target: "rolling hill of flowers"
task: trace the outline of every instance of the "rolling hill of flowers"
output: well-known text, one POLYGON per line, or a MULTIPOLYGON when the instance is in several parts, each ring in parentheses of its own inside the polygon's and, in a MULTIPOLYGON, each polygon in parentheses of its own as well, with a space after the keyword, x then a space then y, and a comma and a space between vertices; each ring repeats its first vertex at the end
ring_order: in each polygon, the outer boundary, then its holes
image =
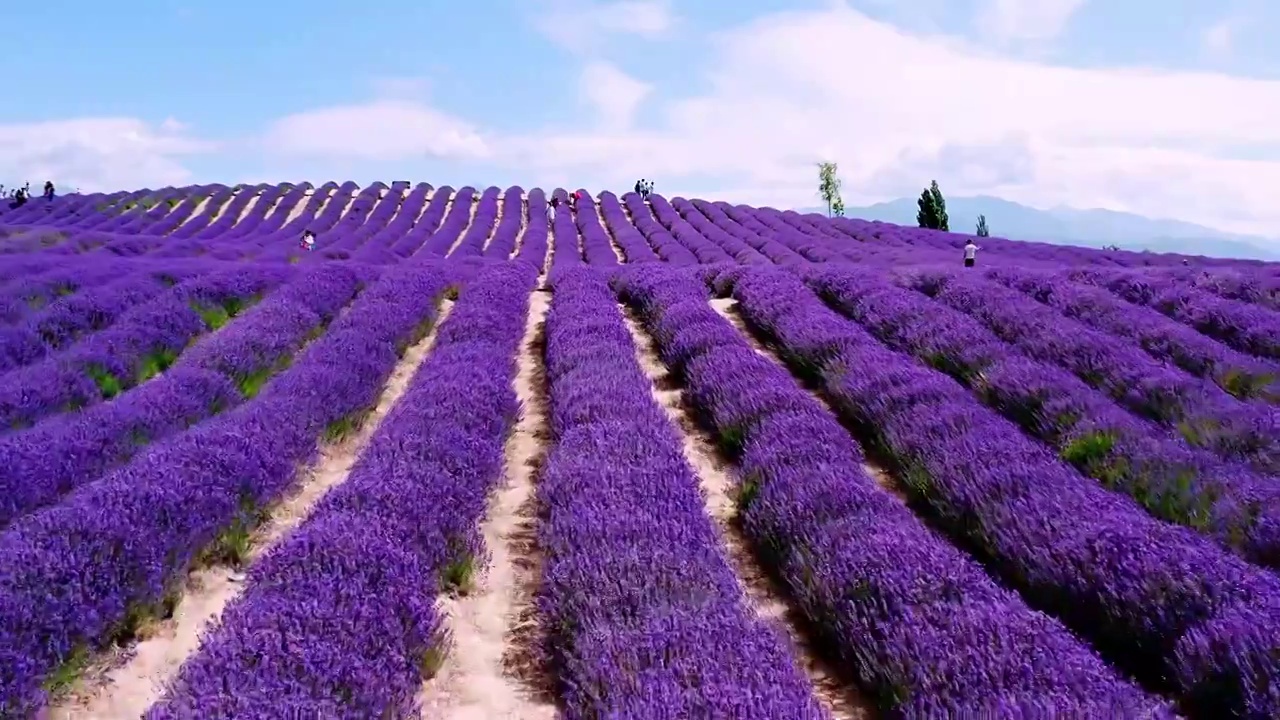
POLYGON ((1280 718, 1280 265, 979 239, 976 267, 963 267, 965 236, 865 221, 652 195, 394 184, 206 185, 40 199, 0 211, 0 718, 787 718, 1280 718))

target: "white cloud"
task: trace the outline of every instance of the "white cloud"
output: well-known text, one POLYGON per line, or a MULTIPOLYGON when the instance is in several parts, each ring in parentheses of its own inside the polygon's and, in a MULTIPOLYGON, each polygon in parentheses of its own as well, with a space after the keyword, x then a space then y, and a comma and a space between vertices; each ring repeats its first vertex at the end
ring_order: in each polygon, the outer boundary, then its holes
POLYGON ((660 38, 669 32, 676 22, 668 0, 619 0, 612 2, 574 2, 570 0, 554 0, 545 12, 539 14, 535 23, 538 29, 551 40, 569 51, 581 54, 594 54, 612 37, 631 35, 651 40, 660 38))
POLYGON ((585 65, 579 80, 579 91, 582 98, 595 112, 602 128, 615 131, 627 129, 640 105, 652 91, 652 87, 633 78, 611 64, 597 61, 585 65))
POLYGON ((264 141, 266 151, 287 155, 352 158, 370 160, 384 160, 426 156, 461 159, 482 159, 491 156, 491 147, 475 128, 465 121, 434 109, 419 102, 403 100, 380 100, 364 105, 338 106, 295 114, 276 121, 267 131, 264 141))
POLYGON ((1229 229, 1273 233, 1280 224, 1280 207, 1258 193, 1280 179, 1280 163, 1237 161, 1212 154, 1211 148, 1280 143, 1280 83, 1217 74, 1136 69, 1079 69, 998 56, 944 39, 912 36, 842 7, 819 12, 793 12, 766 17, 718 36, 712 41, 713 61, 704 71, 711 91, 667 104, 664 124, 632 132, 576 132, 549 136, 536 134, 503 145, 509 164, 528 172, 573 171, 582 181, 624 186, 632 176, 656 177, 670 191, 703 191, 706 180, 681 186, 680 176, 724 178, 735 187, 761 191, 739 201, 786 205, 813 205, 813 163, 821 158, 839 161, 850 203, 903 195, 936 177, 948 193, 992 193, 1045 208, 1060 204, 1128 209, 1156 216, 1177 216, 1229 229), (840 83, 828 82, 832 68, 843 68, 840 83))
MULTIPOLYGON (((451 158, 472 168, 497 166, 518 182, 557 182, 574 187, 625 189, 641 176, 656 179, 660 191, 784 207, 817 205, 814 162, 825 159, 839 161, 849 205, 915 194, 934 177, 949 195, 992 194, 1039 207, 1103 207, 1161 217, 1175 217, 1236 231, 1280 235, 1280 207, 1271 196, 1280 184, 1280 161, 1238 159, 1251 148, 1280 146, 1280 83, 1204 72, 1066 67, 1003 56, 944 38, 911 35, 841 6, 818 11, 774 14, 708 38, 691 38, 710 58, 681 78, 649 78, 669 97, 697 86, 708 89, 653 106, 655 123, 630 125, 635 108, 658 102, 656 89, 606 64, 584 63, 580 98, 598 111, 581 126, 503 136, 419 100, 385 100, 296 114, 273 124, 264 137, 280 169, 307 155, 317 163, 386 160, 408 169, 416 156, 451 158), (831 68, 840 68, 840 82, 830 82, 831 68)), ((183 172, 174 159, 193 149, 178 126, 166 132, 140 124, 129 126, 148 150, 139 163, 122 138, 102 171, 117 172, 97 185, 120 188, 177 181, 183 172)), ((22 157, 12 146, 13 129, 0 129, 0 158, 22 157)), ((52 138, 76 137, 70 129, 52 138)))
POLYGON ((185 157, 214 150, 215 145, 191 137, 183 123, 170 117, 157 126, 135 118, 84 118, 70 120, 0 125, 0 181, 8 185, 25 182, 37 185, 50 178, 64 189, 78 187, 87 192, 186 184, 191 181, 191 173, 181 164, 185 157))
POLYGON ((1229 54, 1234 42, 1238 18, 1233 16, 1229 16, 1218 21, 1205 30, 1201 38, 1202 49, 1209 58, 1221 58, 1229 54))
POLYGON ((978 16, 978 23, 981 30, 999 40, 1040 41, 1051 39, 1060 34, 1075 13, 1082 8, 1087 0, 983 0, 978 16))

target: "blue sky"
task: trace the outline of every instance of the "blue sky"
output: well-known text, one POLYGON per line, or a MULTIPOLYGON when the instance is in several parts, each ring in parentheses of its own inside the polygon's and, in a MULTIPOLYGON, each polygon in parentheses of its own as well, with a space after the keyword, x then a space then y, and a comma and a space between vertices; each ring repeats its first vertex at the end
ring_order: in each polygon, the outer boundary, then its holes
POLYGON ((126 6, 89 5, 71 12, 54 4, 10 3, 0 13, 6 32, 0 60, 25 71, 7 79, 0 114, 0 182, 53 177, 65 186, 107 189, 218 181, 424 180, 438 184, 627 186, 640 175, 656 178, 660 190, 786 206, 813 204, 813 164, 822 158, 839 161, 850 204, 906 195, 935 176, 950 194, 992 194, 1044 208, 1064 204, 1183 218, 1233 230, 1261 232, 1280 223, 1270 192, 1280 180, 1280 50, 1271 39, 1280 28, 1280 4, 1259 2, 1046 0, 860 0, 849 2, 716 2, 505 0, 487 3, 342 3, 326 0, 207 4, 167 0, 142 0, 126 6))

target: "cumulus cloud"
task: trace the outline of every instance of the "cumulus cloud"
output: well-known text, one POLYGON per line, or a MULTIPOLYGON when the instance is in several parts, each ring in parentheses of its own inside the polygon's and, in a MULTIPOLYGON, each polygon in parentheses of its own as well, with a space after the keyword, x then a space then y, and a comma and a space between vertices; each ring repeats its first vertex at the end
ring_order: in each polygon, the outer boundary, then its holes
POLYGON ((8 185, 23 182, 41 183, 46 179, 52 179, 65 189, 78 187, 87 192, 186 184, 192 175, 182 164, 187 157, 212 151, 216 145, 192 137, 183 123, 171 118, 157 125, 133 118, 85 118, 73 120, 0 125, 0 176, 8 185))
POLYGON ((1219 59, 1229 54, 1235 39, 1236 28, 1239 19, 1231 15, 1216 22, 1205 30, 1201 37, 1202 49, 1207 56, 1213 59, 1219 59))
POLYGON ((585 180, 624 186, 633 175, 665 179, 666 190, 694 191, 718 181, 760 193, 739 201, 786 205, 814 205, 813 163, 823 158, 839 161, 850 203, 893 198, 916 172, 915 187, 935 176, 950 194, 992 193, 1044 208, 1060 204, 1126 209, 1156 216, 1174 216, 1246 232, 1271 232, 1280 222, 1280 207, 1257 194, 1280 179, 1280 163, 1237 161, 1213 154, 1212 148, 1280 143, 1280 83, 1211 73, 1141 69, 1080 69, 992 54, 943 38, 914 36, 841 6, 813 12, 792 12, 768 16, 720 34, 712 42, 713 58, 703 72, 710 91, 668 103, 659 126, 631 132, 580 132, 523 138, 509 158, 513 166, 572 170, 585 180), (839 83, 830 82, 830 68, 841 68, 839 83))
MULTIPOLYGON (((734 188, 737 201, 778 206, 816 205, 814 163, 826 159, 840 162, 847 202, 854 204, 913 194, 935 177, 950 195, 993 194, 1035 206, 1103 207, 1161 217, 1174 216, 1235 231, 1272 233, 1280 223, 1280 209, 1260 189, 1280 186, 1280 162, 1235 160, 1214 150, 1280 145, 1280 83, 1211 73, 1144 69, 1081 69, 997 54, 943 37, 913 35, 837 4, 821 10, 776 13, 697 41, 710 51, 707 66, 692 69, 705 92, 675 97, 653 107, 654 123, 628 124, 637 106, 655 101, 653 88, 605 63, 584 62, 580 92, 597 109, 596 120, 581 127, 532 130, 515 136, 494 133, 421 103, 376 103, 304 114, 278 123, 271 136, 281 150, 403 160, 415 153, 481 159, 523 178, 565 178, 576 186, 626 188, 638 177, 656 178, 664 192, 725 196, 719 190, 734 188), (840 68, 840 82, 830 82, 831 68, 840 68)), ((691 85, 686 79, 664 89, 668 96, 691 85)))
MULTIPOLYGON (((818 10, 775 13, 696 41, 707 59, 681 79, 635 78, 595 58, 581 60, 579 97, 597 111, 579 127, 538 128, 510 136, 399 92, 364 104, 324 108, 283 118, 268 128, 263 143, 272 167, 331 168, 346 162, 389 161, 410 169, 415 158, 451 160, 466 173, 499 170, 519 182, 560 182, 577 188, 628 188, 637 177, 655 178, 661 191, 783 207, 816 206, 815 162, 839 161, 849 205, 914 194, 935 177, 949 195, 993 194, 1037 207, 1102 207, 1194 221, 1230 230, 1274 235, 1280 212, 1271 195, 1280 184, 1280 159, 1254 149, 1280 147, 1280 82, 1214 73, 1135 68, 1074 68, 982 50, 945 37, 914 35, 836 4, 818 10), (631 122, 642 106, 650 123, 631 122)), ((90 133, 70 125, 32 145, 33 130, 0 129, 0 158, 21 159, 27 168, 85 163, 76 173, 112 189, 182 181, 181 156, 201 149, 179 125, 157 128, 133 121, 82 121, 98 128, 90 133)))
POLYGON ((492 150, 488 143, 470 123, 415 101, 387 99, 361 105, 338 106, 295 114, 276 121, 267 131, 263 145, 268 152, 286 155, 354 158, 368 160, 397 160, 416 156, 459 159, 483 159, 491 156, 492 150))
POLYGON ((1086 0, 983 0, 977 17, 979 26, 984 33, 1001 40, 1026 41, 1041 41, 1053 38, 1060 34, 1074 15, 1084 6, 1086 0))
POLYGON ((652 91, 651 86, 628 75, 612 64, 597 61, 586 64, 580 76, 579 91, 582 98, 594 111, 602 127, 611 130, 624 130, 629 127, 639 106, 652 91))
POLYGON ((676 22, 668 0, 620 0, 608 2, 553 0, 535 21, 536 27, 547 37, 560 46, 572 52, 591 55, 613 36, 635 36, 651 40, 665 36, 676 22))

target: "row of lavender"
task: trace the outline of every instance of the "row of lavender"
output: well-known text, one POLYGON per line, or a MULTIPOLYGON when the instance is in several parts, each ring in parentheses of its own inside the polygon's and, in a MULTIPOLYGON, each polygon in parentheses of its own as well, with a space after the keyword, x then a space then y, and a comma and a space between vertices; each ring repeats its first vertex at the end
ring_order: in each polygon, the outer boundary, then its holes
MULTIPOLYGON (((159 296, 156 311, 145 316, 159 323, 169 310, 169 325, 188 323, 199 341, 175 354, 172 368, 109 401, 61 415, 0 438, 0 453, 15 473, 5 476, 5 526, 0 539, 0 715, 19 714, 41 704, 50 674, 99 646, 129 638, 135 623, 171 604, 176 584, 187 568, 216 554, 224 528, 256 518, 289 485, 298 466, 312 458, 319 438, 349 425, 373 404, 399 353, 424 332, 438 299, 462 268, 445 271, 426 264, 388 270, 358 265, 334 264, 294 273, 287 268, 263 266, 200 273, 159 296), (220 330, 199 322, 206 317, 184 301, 201 291, 244 300, 270 287, 279 287, 220 330)), ((118 347, 148 348, 145 324, 121 322, 88 338, 89 342, 116 331, 118 347)), ((121 362, 119 354, 105 353, 111 362, 121 362)))
MULTIPOLYGON (((229 717, 401 717, 410 714, 418 686, 435 668, 447 647, 433 596, 446 590, 457 569, 483 555, 476 529, 489 491, 501 475, 504 441, 519 411, 512 385, 516 351, 525 332, 528 300, 534 277, 527 267, 513 265, 482 272, 463 292, 451 316, 440 328, 431 354, 415 374, 406 393, 378 429, 346 481, 322 500, 301 527, 252 569, 244 594, 224 613, 221 624, 186 665, 163 700, 147 714, 150 718, 229 717)), ((399 286, 394 306, 403 331, 430 306, 431 287, 399 286)), ((382 367, 395 359, 376 345, 355 357, 382 367)))
MULTIPOLYGON (((1240 455, 1264 472, 1274 470, 1274 420, 1268 408, 1253 403, 1242 408, 1214 388, 1196 387, 1181 373, 1164 371, 1137 351, 1108 350, 1105 338, 1081 334, 1069 357, 1081 359, 1072 369, 1095 384, 1104 380, 1116 398, 1132 410, 1181 427, 1191 442, 1212 448, 1232 459, 1240 455), (1100 381, 1090 366, 1099 347, 1107 351, 1107 371, 1100 381), (1145 391, 1139 394, 1131 392, 1135 383, 1145 391)), ((658 221, 638 223, 650 244, 667 253, 673 263, 695 258, 695 252, 705 262, 779 263, 792 264, 823 260, 830 248, 814 244, 814 233, 797 232, 794 226, 801 216, 759 218, 730 208, 738 222, 712 205, 677 202, 675 210, 656 197, 653 211, 683 242, 669 241, 658 221), (676 257, 667 247, 692 248, 687 257, 676 257)), ((1138 339, 1154 360, 1170 360, 1189 372, 1204 376, 1227 393, 1241 399, 1275 400, 1270 385, 1276 375, 1274 362, 1252 360, 1166 318, 1106 306, 1105 330, 1132 336, 1135 319, 1143 323, 1138 339)), ((579 265, 581 256, 572 246, 579 237, 588 253, 616 258, 605 247, 607 240, 594 212, 578 214, 578 233, 574 233, 569 210, 563 206, 556 216, 554 270, 579 265)), ((1042 328, 1039 339, 1021 331, 1030 317, 1045 328, 1060 325, 1051 309, 1006 302, 999 306, 1008 311, 999 319, 1006 335, 1012 333, 1031 353, 1052 361, 1063 349, 1062 338, 1042 328)), ((1221 336, 1234 337, 1231 329, 1265 322, 1271 310, 1211 295, 1221 336)), ((643 254, 650 247, 619 231, 615 241, 638 261, 657 259, 657 253, 643 254)), ((624 210, 605 196, 601 209, 606 226, 622 228, 624 210)), ((474 253, 488 228, 475 222, 458 251, 474 253)), ((467 211, 456 208, 444 222, 456 237, 467 211)), ((511 243, 512 221, 491 245, 504 248, 511 243)), ((541 250, 540 238, 533 238, 520 251, 541 250)), ((524 235, 536 235, 544 229, 534 220, 524 235)), ((992 291, 980 287, 969 295, 981 299, 992 291)), ((860 248, 841 248, 845 256, 854 256, 860 248)), ((646 207, 631 195, 627 202, 646 207)), ((1085 298, 1096 308, 1097 298, 1085 298)), ((484 216, 484 202, 476 215, 484 216)))
MULTIPOLYGON (((620 254, 626 261, 713 262, 811 261, 852 260, 898 265, 940 260, 958 253, 957 238, 943 234, 921 232, 909 243, 881 234, 868 236, 849 220, 823 221, 814 217, 676 199, 671 205, 656 196, 651 205, 658 222, 651 219, 648 206, 633 195, 626 196, 625 214, 612 196, 602 193, 600 210, 606 225, 602 229, 590 200, 577 214, 564 207, 556 215, 569 217, 556 236, 562 238, 557 268, 577 264, 585 257, 588 264, 612 265, 620 254), (776 241, 779 236, 795 238, 798 225, 804 239, 796 251, 776 241), (613 241, 615 253, 606 248, 608 239, 613 241), (578 228, 578 238, 572 237, 572 225, 578 228)), ((350 197, 354 184, 317 190, 300 217, 289 223, 289 229, 267 235, 266 243, 275 243, 266 256, 281 260, 297 260, 301 255, 293 244, 297 231, 313 220, 321 205, 326 208, 318 228, 337 226, 320 245, 328 250, 306 260, 326 260, 352 257, 380 263, 397 262, 405 252, 423 247, 424 236, 436 237, 430 252, 443 253, 458 240, 472 194, 464 187, 453 207, 460 217, 443 232, 435 233, 451 193, 447 187, 433 196, 433 205, 418 223, 414 220, 430 186, 420 185, 404 200, 404 212, 396 213, 404 189, 384 193, 381 184, 370 187, 351 203, 351 211, 337 221, 347 203, 327 200, 330 194, 350 197), (394 214, 394 227, 376 229, 394 214), (386 251, 388 242, 398 244, 399 253, 386 251), (370 214, 367 210, 380 193, 384 195, 370 214)), ((1269 322, 1243 330, 1236 297, 1271 303, 1278 282, 1265 271, 1252 274, 1226 270, 1210 282, 1207 275, 1194 275, 1200 286, 1232 297, 1217 297, 1217 304, 1227 303, 1229 325, 1217 321, 1219 307, 1207 305, 1213 294, 1196 288, 1193 296, 1200 314, 1187 320, 1253 351, 1275 354, 1269 322)), ((138 247, 138 238, 101 246, 111 250, 179 256, 207 252, 208 241, 165 246, 152 237, 150 249, 138 247)), ((455 254, 470 254, 483 245, 498 190, 490 187, 475 210, 480 222, 455 254)), ((499 228, 485 250, 486 256, 496 256, 517 244, 509 228, 499 228)), ((539 234, 544 201, 535 190, 526 209, 531 238, 539 234)), ((243 247, 214 247, 213 254, 235 259, 245 255, 243 247)), ((1016 257, 1020 264, 1054 260, 1031 251, 1016 257)), ((521 189, 511 188, 502 201, 514 210, 521 189)), ((1162 306, 1176 313, 1178 298, 1164 298, 1162 306)), ((270 204, 265 197, 255 208, 264 214, 270 204)), ((252 218, 230 236, 236 236, 253 225, 252 218)), ((1176 269, 1154 275, 1158 279, 1179 273, 1176 269)), ((232 204, 253 195, 243 190, 232 204)), ((234 213, 229 211, 217 223, 228 222, 234 213)), ((306 191, 301 187, 290 190, 296 194, 306 191)))
MULTIPOLYGON (((315 189, 309 184, 238 186, 208 185, 108 195, 69 196, 50 203, 38 202, 0 215, 0 224, 41 225, 78 231, 87 229, 118 235, 170 235, 177 238, 211 239, 223 236, 242 237, 247 233, 273 234, 282 227, 262 220, 271 207, 277 208, 272 218, 288 216, 297 205, 303 212, 289 225, 295 235, 310 222, 328 229, 333 223, 314 214, 321 205, 327 207, 321 217, 351 206, 342 222, 362 221, 372 205, 388 209, 403 204, 409 209, 416 195, 429 193, 429 186, 421 183, 410 191, 408 182, 395 183, 391 188, 377 182, 361 191, 355 183, 327 183, 315 189), (313 193, 310 199, 299 205, 307 191, 313 193)), ((983 240, 989 256, 1015 258, 1021 264, 1085 264, 1106 267, 1176 265, 1182 256, 1108 252, 1033 243, 1018 243, 992 238, 983 240)), ((967 236, 854 220, 838 219, 827 222, 831 227, 875 245, 880 251, 909 250, 918 258, 954 257, 967 236)), ((1263 264, 1251 261, 1216 261, 1198 257, 1196 265, 1254 269, 1263 264)), ((484 195, 497 194, 498 188, 489 188, 484 195)), ((519 188, 510 188, 507 193, 523 194, 519 188)), ((559 189, 553 194, 568 195, 559 189)), ((686 201, 676 199, 676 207, 686 201)), ((474 189, 463 188, 474 196, 474 189)), ((587 257, 590 265, 597 258, 587 257)))
MULTIPOLYGON (((1277 581, 1190 534, 1152 521, 1139 508, 1091 483, 1020 435, 954 383, 881 345, 822 304, 793 274, 764 267, 710 275, 799 371, 822 378, 836 408, 900 465, 920 508, 1023 595, 1000 589, 978 565, 944 542, 861 471, 861 454, 836 419, 708 305, 708 290, 687 273, 654 267, 619 277, 623 298, 634 305, 717 440, 741 468, 740 511, 747 538, 814 625, 811 629, 884 710, 910 717, 958 714, 1172 717, 1172 710, 1115 674, 1097 653, 1201 715, 1268 717, 1280 709, 1268 657, 1275 651, 1277 581), (1089 648, 1027 602, 1060 618, 1093 644, 1089 648), (969 433, 999 440, 970 451, 963 440, 969 433), (930 422, 920 422, 921 402, 931 404, 930 422)), ((548 554, 540 610, 554 631, 548 639, 567 707, 575 713, 645 713, 657 708, 751 717, 819 717, 810 694, 780 639, 745 615, 671 428, 652 400, 625 326, 601 277, 576 271, 560 276, 548 321, 546 350, 553 445, 538 491, 547 511, 540 538, 548 554), (702 678, 696 693, 684 679, 702 678)), ((530 276, 513 273, 488 289, 465 292, 458 311, 474 308, 457 331, 483 345, 432 356, 433 379, 470 369, 466 386, 419 381, 381 433, 352 479, 300 532, 256 570, 248 592, 151 716, 184 717, 202 707, 237 715, 407 713, 419 682, 440 660, 439 624, 426 598, 396 588, 410 575, 415 587, 445 588, 449 566, 475 556, 474 524, 499 468, 501 439, 512 425, 510 383, 530 276), (482 455, 459 464, 467 476, 447 480, 432 468, 437 446, 442 455, 463 447, 482 455), (408 534, 358 540, 370 519, 408 534), (411 445, 427 462, 402 465, 395 459, 411 445)))
POLYGON ((1187 711, 1208 716, 1274 717, 1280 710, 1280 667, 1273 661, 1280 651, 1280 579, 1242 561, 1191 531, 1158 522, 1125 497, 1102 488, 1029 439, 951 379, 881 345, 858 326, 829 309, 789 272, 736 270, 723 278, 720 291, 731 293, 750 322, 768 336, 796 370, 818 379, 840 414, 897 466, 916 505, 1032 604, 1059 617, 1116 664, 1152 686, 1177 694, 1187 711))
MULTIPOLYGON (((766 253, 776 255, 781 261, 785 261, 788 257, 787 253, 777 249, 774 247, 769 247, 766 243, 762 242, 758 242, 758 244, 762 250, 758 250, 758 252, 762 252, 762 255, 766 253)), ((749 243, 744 240, 744 247, 751 247, 750 243, 749 243)), ((223 354, 222 355, 220 351, 219 354, 212 354, 212 356, 227 356, 227 354, 223 354)), ((731 432, 726 433, 728 437, 732 437, 733 433, 731 429, 731 432)), ((1111 696, 1107 696, 1107 693, 1102 693, 1101 697, 1105 698, 1111 696)), ((739 251, 745 251, 740 249, 739 249, 739 251)), ((1028 697, 1034 697, 1033 695, 1028 697)), ((720 239, 723 241, 723 238, 720 239)), ((247 315, 246 318, 247 321, 247 315)))
POLYGON ((827 652, 890 714, 903 717, 984 716, 1169 717, 1170 710, 1125 682, 1060 626, 990 580, 977 565, 935 535, 864 472, 861 451, 830 413, 809 396, 783 369, 756 352, 742 335, 708 306, 708 290, 684 274, 636 271, 622 278, 622 295, 640 311, 666 362, 684 382, 690 399, 724 451, 736 460, 742 484, 738 492, 741 524, 758 557, 787 589, 827 652), (1036 658, 1048 648, 1054 662, 1042 664, 1036 658))
MULTIPOLYGON (((871 243, 838 243, 840 233, 831 225, 793 214, 767 213, 679 200, 672 206, 656 196, 651 204, 658 221, 647 217, 649 208, 632 194, 625 209, 607 194, 602 197, 599 217, 589 202, 576 215, 562 205, 556 216, 554 270, 581 264, 584 253, 594 265, 616 265, 617 255, 608 249, 610 238, 628 263, 664 260, 680 265, 689 262, 794 263, 865 259, 886 250, 871 243), (630 218, 640 230, 631 229, 630 218)), ((1171 278, 1162 284, 1128 273, 1111 285, 1119 291, 1140 292, 1146 302, 1232 346, 1270 359, 1278 355, 1272 337, 1280 333, 1280 324, 1270 308, 1179 285, 1171 278)), ((442 254, 461 239, 454 256, 472 255, 482 248, 493 224, 496 189, 491 189, 481 201, 465 238, 458 237, 468 222, 468 202, 456 203, 438 232, 433 234, 449 197, 438 194, 407 240, 406 247, 421 248, 429 254, 442 254)), ((1188 358, 1173 350, 1167 358, 1198 371, 1217 373, 1217 381, 1233 394, 1256 392, 1259 379, 1273 375, 1271 364, 1249 367, 1237 357, 1222 357, 1220 346, 1201 343, 1188 358), (1219 372, 1224 359, 1230 361, 1229 369, 1219 372)), ((541 212, 531 212, 518 257, 536 263, 547 238, 541 212)), ((482 252, 490 257, 500 257, 517 244, 515 219, 504 221, 482 252)), ((1157 351, 1170 340, 1167 330, 1156 327, 1156 334, 1141 337, 1145 349, 1157 351)), ((1114 317, 1106 329, 1115 331, 1134 318, 1131 313, 1114 317)), ((363 227, 354 234, 337 233, 339 245, 349 236, 356 241, 371 229, 363 227)), ((341 247, 319 255, 322 260, 341 255, 341 247)), ((1104 271, 1093 270, 1084 277, 1098 279, 1104 271)), ((510 194, 503 201, 513 209, 517 202, 510 194)), ((1189 332, 1173 340, 1186 345, 1189 332)), ((534 193, 532 208, 545 201, 534 193)))
MULTIPOLYGON (((1250 286, 1242 275, 1221 274, 1222 282, 1212 285, 1209 275, 1198 275, 1200 285, 1191 285, 1185 276, 1127 271, 1110 271, 1094 268, 1055 272, 997 265, 993 277, 1014 285, 1019 274, 1048 275, 1050 280, 1076 280, 1062 292, 1078 292, 1078 283, 1091 283, 1112 291, 1121 299, 1156 310, 1144 313, 1127 303, 1098 298, 1097 293, 1077 300, 1070 309, 1058 303, 1054 306, 1073 317, 1084 315, 1095 327, 1136 341, 1149 353, 1188 372, 1208 378, 1232 395, 1248 398, 1266 396, 1275 377, 1280 355, 1274 346, 1274 337, 1280 336, 1280 317, 1269 304, 1264 274, 1255 275, 1250 286)), ((870 242, 849 242, 855 236, 842 233, 834 224, 795 214, 727 208, 731 217, 725 219, 724 209, 699 201, 677 201, 674 207, 686 225, 670 218, 671 212, 658 198, 654 203, 654 213, 678 232, 701 224, 697 237, 714 245, 712 249, 700 249, 707 263, 734 261, 743 264, 775 263, 787 265, 855 262, 883 269, 906 268, 936 269, 937 264, 921 262, 907 252, 885 248, 870 242)), ((1021 289, 1037 292, 1024 282, 1021 289)), ((686 240, 694 248, 697 241, 686 240)))
MULTIPOLYGON (((541 221, 546 203, 535 191, 526 207, 518 187, 506 202, 502 225, 494 227, 498 190, 492 187, 479 199, 472 219, 473 193, 468 187, 455 194, 449 187, 436 190, 427 204, 430 186, 421 185, 403 199, 390 193, 378 201, 376 188, 359 195, 349 205, 340 200, 328 200, 325 193, 314 194, 295 218, 280 226, 293 213, 287 206, 294 204, 286 198, 259 230, 253 229, 259 216, 250 216, 230 232, 216 234, 210 239, 174 240, 175 236, 106 234, 92 231, 62 239, 60 245, 43 251, 49 262, 66 262, 65 252, 94 256, 120 255, 173 258, 199 255, 228 260, 260 260, 286 262, 311 262, 349 259, 391 265, 415 254, 444 256, 455 246, 452 257, 466 257, 483 248, 483 256, 508 258, 515 248, 526 214, 541 221), (299 236, 307 228, 320 235, 315 253, 305 253, 299 246, 299 236), (466 238, 460 236, 469 225, 466 238)), ((539 248, 532 218, 527 231, 531 253, 539 248)), ((27 235, 38 241, 45 236, 34 230, 27 235)), ((256 206, 261 214, 269 204, 265 199, 256 206)), ((334 193, 335 197, 351 191, 342 187, 334 193)))
MULTIPOLYGON (((938 297, 940 304, 905 291, 888 292, 885 270, 863 265, 863 269, 819 270, 819 274, 844 274, 845 285, 824 285, 834 300, 856 314, 859 303, 876 303, 881 337, 896 342, 967 381, 1030 432, 1055 445, 1078 466, 1112 486, 1125 488, 1158 516, 1202 529, 1256 562, 1275 566, 1280 535, 1274 476, 1276 452, 1280 436, 1275 408, 1277 367, 1271 360, 1235 352, 1169 317, 1127 303, 1112 295, 1023 270, 999 268, 992 275, 1027 291, 1046 305, 993 283, 949 270, 915 270, 903 273, 903 285, 938 297), (948 316, 948 306, 972 315, 990 328, 966 325, 962 315, 948 316), (1139 347, 1127 346, 1099 329, 1136 341, 1139 347), (1062 316, 1055 311, 1090 322, 1097 330, 1062 316), (1172 438, 1160 426, 1181 431, 1172 438)), ((813 245, 817 232, 792 218, 773 218, 775 241, 786 249, 770 249, 777 262, 803 269, 793 256, 807 253, 820 262, 833 248, 813 245), (791 229, 779 225, 791 219, 791 229)), ((1252 317, 1270 311, 1220 297, 1215 307, 1218 320, 1248 325, 1252 317)), ((858 249, 840 248, 854 260, 858 249)), ((736 250, 731 242, 720 240, 725 249, 736 250)))
MULTIPOLYGON (((1168 716, 1168 709, 1122 680, 1049 618, 1031 611, 932 535, 861 472, 859 452, 831 417, 708 308, 706 291, 682 278, 636 276, 628 291, 701 407, 756 485, 743 505, 751 535, 802 604, 884 706, 911 716, 971 710, 1168 716), (846 583, 850 571, 870 585, 865 607, 848 608, 817 582, 846 583), (936 671, 959 646, 980 660, 961 676, 936 671), (883 532, 882 541, 850 547, 840 539, 869 526, 883 532), (1061 662, 1028 674, 1021 668, 1047 646, 1061 662), (843 465, 839 487, 813 486, 814 471, 843 465), (812 454, 813 434, 827 438, 828 457, 812 454)), ((424 586, 444 589, 451 567, 479 554, 473 529, 500 468, 502 438, 515 420, 510 383, 532 275, 516 266, 483 275, 465 290, 433 353, 346 483, 325 500, 302 527, 252 571, 248 588, 150 716, 187 717, 199 712, 248 717, 292 715, 362 716, 409 713, 417 686, 443 653, 439 622, 424 586)), ((570 634, 550 637, 569 704, 584 714, 678 707, 752 717, 819 717, 814 701, 778 636, 752 624, 705 517, 694 479, 679 457, 677 437, 649 396, 648 382, 635 366, 634 347, 601 279, 563 280, 548 322, 547 360, 555 444, 539 492, 553 512, 542 532, 549 557, 541 608, 570 634), (684 497, 687 502, 644 514, 598 514, 601 504, 633 509, 684 497), (601 633, 634 635, 636 642, 592 646, 601 633), (677 557, 661 531, 671 523, 672 537, 689 544, 677 557), (636 468, 632 481, 613 482, 618 466, 636 468), (629 553, 600 553, 601 543, 620 543, 629 553), (684 679, 693 671, 704 680, 696 692, 684 679), (616 379, 629 373, 631 390, 619 392, 616 379), (647 462, 665 456, 674 473, 647 462), (647 681, 638 687, 629 679, 638 671, 647 681), (609 587, 623 577, 637 584, 609 587)), ((328 337, 239 414, 265 448, 235 447, 235 458, 190 457, 199 444, 230 440, 232 428, 189 432, 142 466, 186 461, 182 483, 142 494, 163 507, 129 513, 148 541, 117 552, 102 574, 138 581, 144 558, 189 557, 192 536, 225 523, 239 498, 221 478, 268 461, 272 450, 297 459, 319 425, 292 423, 280 402, 302 386, 323 390, 295 413, 320 412, 335 401, 322 353, 328 337), (170 504, 181 498, 199 510, 175 529, 170 504)), ((256 503, 278 492, 289 463, 278 460, 249 475, 246 491, 256 503)), ((430 308, 431 290, 396 276, 397 306, 413 298, 430 308)), ((42 609, 35 618, 46 637, 81 628, 42 609)), ((354 324, 387 318, 391 307, 358 305, 347 318, 354 324)), ((159 592, 163 579, 152 570, 149 585, 115 585, 113 593, 159 592)), ((120 534, 87 538, 86 559, 120 534)), ((390 320, 402 333, 412 326, 411 313, 390 320)), ((126 475, 132 484, 148 487, 145 472, 126 475)), ((342 363, 362 356, 342 345, 342 363)))

